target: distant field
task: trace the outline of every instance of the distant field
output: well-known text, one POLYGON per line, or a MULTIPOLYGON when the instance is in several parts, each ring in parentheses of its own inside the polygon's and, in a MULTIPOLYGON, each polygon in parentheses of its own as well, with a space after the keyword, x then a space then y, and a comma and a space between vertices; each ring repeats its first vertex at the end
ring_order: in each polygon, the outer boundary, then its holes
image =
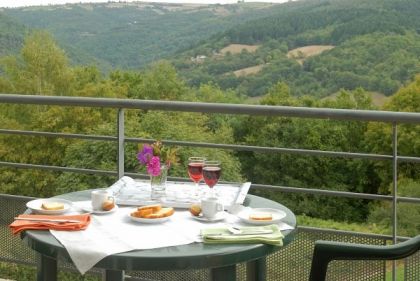
MULTIPOLYGON (((371 94, 372 102, 373 104, 379 107, 381 107, 388 101, 390 97, 388 97, 380 93, 374 92, 369 92, 370 96, 371 94)), ((259 96, 255 97, 249 97, 246 102, 248 104, 259 104, 260 100, 264 97, 262 96, 259 96)), ((334 99, 336 98, 338 94, 333 94, 331 95, 326 97, 321 100, 330 99, 334 99)))
POLYGON ((304 59, 309 57, 312 56, 318 55, 323 52, 327 50, 333 49, 336 46, 330 45, 309 45, 311 46, 306 46, 298 48, 291 50, 287 53, 287 57, 290 58, 294 58, 301 64, 303 63, 304 59))
POLYGON ((233 72, 236 77, 246 76, 249 75, 258 73, 264 67, 263 63, 262 65, 259 65, 245 68, 237 70, 233 72))
POLYGON ((265 96, 257 96, 255 97, 249 97, 245 100, 245 104, 260 104, 261 99, 265 96))
MULTIPOLYGON (((380 107, 384 105, 389 99, 389 97, 377 92, 368 92, 372 99, 372 103, 375 105, 380 107)), ((333 94, 322 99, 334 99, 336 98, 338 94, 336 93, 334 94, 333 94)))
POLYGON ((256 51, 259 47, 259 45, 251 45, 235 44, 231 44, 226 47, 220 50, 220 53, 224 55, 228 52, 229 52, 232 54, 236 54, 240 53, 244 49, 251 53, 256 51))
POLYGON ((388 101, 390 97, 388 97, 380 93, 374 92, 372 92, 370 93, 374 104, 378 106, 382 106, 388 101))

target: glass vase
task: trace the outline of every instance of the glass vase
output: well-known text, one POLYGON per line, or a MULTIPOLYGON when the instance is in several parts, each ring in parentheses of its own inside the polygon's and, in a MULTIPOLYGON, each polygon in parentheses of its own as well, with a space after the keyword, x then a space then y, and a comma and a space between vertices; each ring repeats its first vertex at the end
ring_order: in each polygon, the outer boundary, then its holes
POLYGON ((160 165, 160 174, 156 176, 150 175, 151 195, 151 199, 159 201, 166 196, 166 184, 168 172, 168 167, 166 164, 162 163, 160 165))

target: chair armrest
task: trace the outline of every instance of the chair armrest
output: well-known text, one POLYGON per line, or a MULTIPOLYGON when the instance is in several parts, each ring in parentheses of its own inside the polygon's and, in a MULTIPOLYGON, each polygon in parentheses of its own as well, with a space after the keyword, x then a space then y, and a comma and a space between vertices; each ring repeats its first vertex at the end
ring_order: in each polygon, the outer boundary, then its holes
POLYGON ((328 241, 316 241, 312 261, 310 281, 321 281, 325 280, 328 264, 331 260, 393 260, 405 258, 417 252, 420 248, 420 235, 406 241, 393 245, 381 246, 361 244, 347 243, 328 241))

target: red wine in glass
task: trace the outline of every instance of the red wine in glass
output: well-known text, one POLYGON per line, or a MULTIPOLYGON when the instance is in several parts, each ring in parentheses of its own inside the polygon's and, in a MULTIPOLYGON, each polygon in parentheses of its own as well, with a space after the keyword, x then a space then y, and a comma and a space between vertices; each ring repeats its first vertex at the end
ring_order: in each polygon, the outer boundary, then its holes
POLYGON ((203 169, 204 163, 194 162, 188 164, 188 172, 190 179, 196 183, 199 183, 203 177, 202 171, 203 169))
POLYGON ((221 175, 221 171, 220 162, 218 161, 207 161, 204 163, 203 172, 203 178, 205 182, 209 187, 211 190, 211 197, 214 197, 213 187, 217 184, 221 175))
POLYGON ((203 168, 203 177, 206 184, 211 188, 213 188, 214 185, 216 185, 220 177, 221 173, 221 168, 219 167, 207 167, 203 168))
POLYGON ((206 159, 203 157, 190 157, 188 160, 188 172, 190 179, 194 182, 196 186, 195 191, 193 191, 192 197, 197 198, 200 196, 198 188, 199 187, 199 183, 202 179, 203 177, 202 170, 206 159))

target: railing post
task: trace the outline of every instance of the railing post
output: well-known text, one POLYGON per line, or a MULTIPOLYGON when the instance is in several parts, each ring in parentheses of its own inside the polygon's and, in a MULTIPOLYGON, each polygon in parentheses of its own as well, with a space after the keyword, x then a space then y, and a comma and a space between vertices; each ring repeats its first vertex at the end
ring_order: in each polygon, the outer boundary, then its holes
POLYGON ((125 138, 124 117, 124 111, 123 107, 118 109, 117 126, 118 146, 118 161, 117 165, 118 173, 118 178, 119 178, 123 177, 125 172, 124 169, 124 144, 125 138))
MULTIPOLYGON (((393 178, 393 185, 392 198, 393 196, 392 205, 392 213, 393 231, 392 235, 393 239, 393 244, 397 244, 397 201, 398 171, 397 144, 398 139, 397 134, 397 123, 393 121, 392 132, 392 136, 393 158, 392 164, 393 178)), ((396 261, 394 260, 392 264, 392 281, 396 281, 396 261)))

